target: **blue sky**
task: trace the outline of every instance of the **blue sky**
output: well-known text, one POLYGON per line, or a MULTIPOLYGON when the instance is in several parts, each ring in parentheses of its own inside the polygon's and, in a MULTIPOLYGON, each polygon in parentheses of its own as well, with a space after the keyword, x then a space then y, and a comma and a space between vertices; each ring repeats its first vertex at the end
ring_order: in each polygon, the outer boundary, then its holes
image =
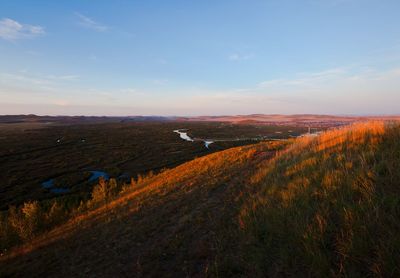
POLYGON ((260 113, 385 114, 400 114, 400 0, 262 0, 176 1, 104 1, 100 0, 36 1, 5 0, 0 2, 0 114, 29 113, 59 115, 211 115, 260 113))

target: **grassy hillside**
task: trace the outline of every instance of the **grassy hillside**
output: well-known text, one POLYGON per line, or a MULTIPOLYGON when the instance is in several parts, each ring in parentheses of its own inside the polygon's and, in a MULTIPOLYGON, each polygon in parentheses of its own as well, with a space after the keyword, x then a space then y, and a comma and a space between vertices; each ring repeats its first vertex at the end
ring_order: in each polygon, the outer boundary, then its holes
POLYGON ((400 131, 399 125, 376 123, 359 124, 340 130, 328 132, 315 139, 307 138, 300 139, 275 159, 259 166, 258 172, 250 179, 256 188, 248 199, 240 214, 240 226, 243 231, 246 244, 247 262, 255 267, 254 274, 261 275, 269 274, 283 276, 302 273, 306 276, 342 276, 355 277, 376 276, 381 277, 398 276, 400 272, 400 237, 398 233, 400 229, 400 131))
POLYGON ((0 258, 0 270, 3 275, 28 275, 65 277, 84 276, 142 276, 147 277, 218 276, 222 277, 239 276, 261 277, 268 276, 400 276, 399 261, 400 238, 398 234, 400 210, 400 129, 399 125, 374 122, 328 132, 318 137, 304 137, 291 142, 264 143, 231 149, 196 159, 126 188, 113 200, 89 208, 47 233, 36 237, 23 246, 7 252, 0 258))

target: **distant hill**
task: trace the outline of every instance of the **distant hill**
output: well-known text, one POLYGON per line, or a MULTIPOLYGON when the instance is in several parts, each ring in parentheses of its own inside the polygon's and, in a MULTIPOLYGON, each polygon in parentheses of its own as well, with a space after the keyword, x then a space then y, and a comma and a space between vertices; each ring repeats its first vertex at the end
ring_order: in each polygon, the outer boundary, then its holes
POLYGON ((154 122, 169 121, 173 119, 169 117, 155 116, 130 116, 122 117, 100 116, 48 116, 26 115, 0 115, 0 124, 26 123, 49 123, 68 124, 91 123, 104 123, 127 122, 137 122, 156 121, 154 122))
POLYGON ((121 119, 121 122, 141 122, 152 121, 157 122, 170 121, 174 119, 175 118, 170 117, 156 116, 132 116, 128 117, 125 117, 121 119))
POLYGON ((4 276, 72 277, 81 276, 106 277, 132 276, 139 277, 230 277, 234 276, 257 277, 321 277, 338 276, 363 277, 367 276, 394 277, 400 275, 400 238, 398 232, 400 228, 400 128, 397 123, 369 122, 329 131, 316 137, 305 136, 292 141, 262 143, 227 150, 196 159, 150 178, 126 191, 113 201, 82 214, 44 235, 0 258, 0 270, 4 276))
POLYGON ((252 115, 220 116, 210 116, 188 117, 177 117, 176 121, 206 121, 225 122, 237 124, 253 124, 276 125, 306 126, 315 127, 323 127, 340 126, 352 123, 365 121, 378 120, 386 121, 389 120, 400 120, 400 116, 395 115, 391 116, 344 116, 326 115, 304 114, 287 115, 271 114, 254 114, 252 115))

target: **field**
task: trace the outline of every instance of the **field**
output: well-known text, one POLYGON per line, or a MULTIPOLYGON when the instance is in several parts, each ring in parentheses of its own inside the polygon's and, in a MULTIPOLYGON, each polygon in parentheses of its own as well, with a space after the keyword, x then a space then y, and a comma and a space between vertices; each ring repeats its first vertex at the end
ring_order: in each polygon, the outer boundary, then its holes
POLYGON ((71 118, 62 119, 34 117, 27 118, 3 118, 4 123, 0 124, 0 194, 0 209, 5 210, 10 205, 19 205, 28 200, 47 200, 55 198, 68 199, 75 202, 88 198, 97 179, 89 181, 92 175, 90 171, 102 171, 122 182, 129 182, 131 177, 137 179, 138 175, 145 175, 152 171, 156 173, 163 169, 172 168, 189 160, 218 151, 237 146, 250 144, 265 137, 272 138, 286 138, 307 132, 306 127, 239 125, 220 123, 176 122, 165 121, 161 122, 137 122, 126 121, 121 123, 118 119, 88 119, 84 120, 71 118), (172 131, 177 129, 187 129, 190 137, 217 140, 206 149, 202 141, 186 142, 172 131), (50 190, 43 187, 41 183, 53 180, 54 185, 59 191, 50 190))

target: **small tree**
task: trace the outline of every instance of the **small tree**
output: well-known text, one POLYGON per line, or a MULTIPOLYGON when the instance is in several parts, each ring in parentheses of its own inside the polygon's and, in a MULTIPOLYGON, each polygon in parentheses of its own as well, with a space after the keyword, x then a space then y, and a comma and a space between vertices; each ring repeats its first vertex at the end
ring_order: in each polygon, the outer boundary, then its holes
POLYGON ((28 202, 24 203, 22 207, 18 209, 15 207, 10 207, 8 215, 8 221, 10 225, 15 231, 22 240, 28 240, 33 238, 42 227, 43 218, 43 214, 40 206, 38 202, 34 201, 35 202, 28 202))
POLYGON ((113 197, 117 195, 118 191, 118 187, 117 183, 115 179, 111 179, 107 182, 104 178, 100 177, 99 182, 99 184, 94 187, 92 193, 92 197, 91 202, 96 203, 106 203, 110 201, 113 197))
POLYGON ((117 195, 118 191, 118 185, 116 179, 112 178, 111 178, 108 183, 107 190, 107 199, 111 199, 113 197, 117 195))
POLYGON ((32 239, 36 234, 41 227, 42 227, 43 217, 42 211, 38 201, 35 201, 31 202, 25 202, 21 209, 23 215, 24 223, 24 229, 23 238, 28 239, 32 239))
POLYGON ((99 183, 93 188, 92 192, 92 196, 91 201, 95 203, 98 203, 103 202, 106 200, 107 196, 107 185, 105 179, 102 177, 99 178, 99 183))

